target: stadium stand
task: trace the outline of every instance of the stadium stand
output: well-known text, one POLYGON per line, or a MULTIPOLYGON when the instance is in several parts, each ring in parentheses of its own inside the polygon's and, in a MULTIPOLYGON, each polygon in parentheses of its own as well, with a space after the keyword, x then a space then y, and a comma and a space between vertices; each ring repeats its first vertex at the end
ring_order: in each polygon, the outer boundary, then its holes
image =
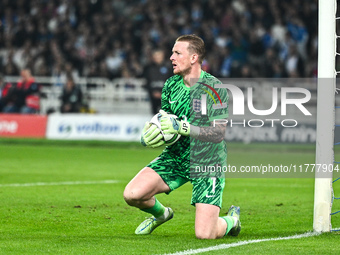
MULTIPOLYGON (((123 93, 132 93, 131 99, 143 103, 139 109, 146 109, 148 103, 143 88, 145 67, 151 62, 151 49, 162 48, 170 55, 174 40, 181 34, 192 33, 200 35, 205 41, 208 53, 202 67, 217 77, 259 77, 274 78, 297 77, 316 77, 317 57, 317 0, 310 1, 294 0, 281 1, 241 0, 188 1, 182 0, 167 1, 145 0, 104 0, 76 1, 54 0, 19 1, 2 0, 0 4, 0 70, 6 77, 17 76, 22 68, 29 67, 35 77, 49 84, 63 84, 67 73, 71 73, 78 84, 85 84, 89 100, 101 97, 102 84, 114 91, 109 97, 118 97, 123 93), (130 87, 129 83, 121 86, 118 81, 122 78, 135 81, 130 87), (89 78, 96 80, 95 86, 90 87, 89 78)), ((43 112, 55 105, 59 87, 47 85, 43 88, 50 102, 44 103, 43 112)), ((105 100, 93 104, 102 112, 120 110, 120 105, 116 103, 114 109, 103 106, 105 100)), ((121 108, 127 109, 125 105, 121 108)))

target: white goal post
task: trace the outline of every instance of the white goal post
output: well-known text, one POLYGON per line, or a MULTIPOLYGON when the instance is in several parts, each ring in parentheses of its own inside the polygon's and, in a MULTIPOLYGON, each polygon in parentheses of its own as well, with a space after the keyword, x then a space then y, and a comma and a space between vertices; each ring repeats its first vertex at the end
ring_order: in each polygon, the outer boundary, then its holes
POLYGON ((334 139, 335 117, 335 84, 336 72, 335 68, 336 46, 336 0, 319 0, 318 37, 318 68, 317 103, 317 126, 316 149, 316 164, 327 165, 328 169, 327 173, 317 172, 315 174, 314 207, 313 229, 317 232, 331 232, 331 219, 332 195, 332 169, 334 161, 334 139))

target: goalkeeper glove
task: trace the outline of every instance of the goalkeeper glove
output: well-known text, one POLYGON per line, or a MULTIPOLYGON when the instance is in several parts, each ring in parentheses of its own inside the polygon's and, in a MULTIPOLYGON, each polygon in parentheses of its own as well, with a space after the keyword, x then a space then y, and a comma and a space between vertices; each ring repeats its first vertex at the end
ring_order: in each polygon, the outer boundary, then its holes
POLYGON ((164 134, 179 134, 185 136, 189 136, 190 134, 190 125, 185 116, 184 115, 185 119, 184 120, 180 120, 168 115, 165 111, 161 110, 160 111, 160 112, 162 116, 160 120, 161 126, 161 128, 164 134))
POLYGON ((159 128, 155 125, 150 125, 150 123, 148 122, 146 122, 144 127, 142 131, 141 138, 141 144, 144 146, 154 148, 158 147, 164 144, 165 142, 162 138, 164 137, 163 136, 159 128))

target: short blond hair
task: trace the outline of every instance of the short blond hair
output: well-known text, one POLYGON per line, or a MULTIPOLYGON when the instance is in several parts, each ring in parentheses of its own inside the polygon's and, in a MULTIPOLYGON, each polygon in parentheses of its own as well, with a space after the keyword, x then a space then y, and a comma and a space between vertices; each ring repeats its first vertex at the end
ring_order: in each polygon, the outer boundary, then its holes
POLYGON ((205 45, 203 39, 198 36, 194 34, 190 34, 186 35, 183 35, 177 38, 176 41, 176 42, 180 41, 183 42, 187 42, 189 43, 188 50, 190 51, 198 54, 198 60, 200 64, 202 64, 205 56, 205 45))

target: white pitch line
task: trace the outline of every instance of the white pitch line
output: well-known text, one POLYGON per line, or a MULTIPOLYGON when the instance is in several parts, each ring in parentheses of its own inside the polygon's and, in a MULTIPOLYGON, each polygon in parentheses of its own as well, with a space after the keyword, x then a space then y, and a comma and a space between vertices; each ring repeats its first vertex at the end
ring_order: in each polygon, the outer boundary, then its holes
POLYGON ((39 186, 49 186, 68 185, 79 185, 86 184, 111 184, 120 182, 117 180, 103 180, 101 181, 75 181, 57 182, 45 182, 27 183, 18 183, 4 184, 0 184, 0 187, 20 187, 39 186))
POLYGON ((184 255, 197 254, 201 253, 228 249, 234 247, 246 245, 256 243, 271 241, 287 240, 292 239, 296 239, 315 236, 320 234, 321 233, 313 232, 307 232, 307 233, 284 237, 271 238, 263 239, 250 240, 246 241, 241 241, 236 243, 226 244, 222 244, 214 246, 204 248, 194 249, 187 250, 173 253, 168 253, 163 255, 184 255))

